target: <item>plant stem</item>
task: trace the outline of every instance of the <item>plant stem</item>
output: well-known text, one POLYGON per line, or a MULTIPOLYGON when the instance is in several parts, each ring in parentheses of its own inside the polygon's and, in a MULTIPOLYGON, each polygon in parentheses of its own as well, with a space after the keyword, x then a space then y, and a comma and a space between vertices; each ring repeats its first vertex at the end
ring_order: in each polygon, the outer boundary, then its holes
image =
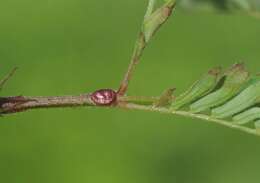
POLYGON ((220 119, 213 118, 209 116, 202 114, 196 114, 185 111, 174 111, 170 110, 167 108, 156 108, 152 106, 146 106, 142 105, 134 104, 129 103, 129 104, 121 106, 122 108, 139 110, 144 111, 158 112, 160 113, 177 115, 191 118, 195 119, 199 119, 205 121, 215 123, 224 126, 234 129, 242 131, 253 135, 260 136, 260 133, 255 129, 250 128, 243 126, 237 125, 229 121, 224 120, 220 119))
POLYGON ((25 96, 9 97, 0 97, 0 114, 9 114, 13 113, 22 112, 32 109, 47 108, 58 108, 71 107, 90 106, 94 106, 94 104, 91 99, 89 94, 81 94, 83 95, 73 96, 60 96, 40 97, 29 97, 25 96))
MULTIPOLYGON (((161 104, 167 103, 170 99, 173 89, 167 90, 167 92, 160 97, 152 97, 130 96, 124 96, 127 90, 131 78, 136 66, 139 62, 144 50, 151 38, 153 36, 163 23, 165 23, 170 16, 175 4, 175 0, 167 0, 163 6, 154 12, 154 7, 157 0, 149 0, 147 9, 141 31, 135 45, 133 55, 127 71, 118 91, 117 102, 113 105, 105 107, 110 107, 148 111, 178 115, 186 117, 193 118, 215 123, 245 132, 249 134, 260 136, 259 130, 258 130, 235 124, 229 121, 214 118, 210 116, 202 114, 197 114, 185 111, 173 110, 163 107, 161 107, 161 104), (153 104, 159 100, 158 105, 153 104)), ((90 106, 94 107, 95 105, 91 98, 91 94, 84 94, 76 96, 61 96, 39 97, 28 97, 24 96, 8 97, 0 97, 0 114, 8 114, 22 112, 32 109, 49 108, 79 107, 90 106)), ((9 79, 13 75, 17 68, 14 68, 4 79, 0 81, 0 90, 9 79)))
POLYGON ((12 71, 3 78, 0 82, 0 91, 2 89, 5 84, 14 74, 18 68, 16 66, 13 70, 12 68, 12 71))
MULTIPOLYGON (((138 64, 144 49, 145 49, 146 46, 144 34, 143 35, 142 28, 135 44, 133 54, 129 65, 126 73, 122 82, 121 83, 120 87, 118 90, 118 94, 121 96, 125 95, 126 91, 127 91, 130 80, 132 77, 133 71, 134 71, 137 64, 138 64)), ((152 14, 153 10, 156 0, 149 0, 147 10, 144 17, 144 21, 146 19, 152 14)))
POLYGON ((118 90, 119 97, 120 96, 124 96, 128 88, 128 86, 133 74, 133 72, 139 62, 145 48, 149 42, 151 38, 158 30, 161 26, 161 25, 165 23, 171 15, 172 10, 175 6, 175 0, 169 0, 167 3, 157 10, 157 14, 153 18, 153 11, 156 0, 149 0, 148 6, 142 26, 140 33, 135 44, 133 55, 132 57, 126 73, 125 74, 124 78, 118 90), (145 25, 147 19, 152 19, 149 21, 153 23, 152 25, 154 26, 149 27, 146 29, 144 29, 145 25), (145 33, 146 35, 148 31, 150 34, 149 38, 146 38, 145 33))
POLYGON ((123 103, 133 103, 137 104, 152 105, 157 101, 158 101, 160 97, 155 97, 139 96, 120 96, 118 100, 123 103))
POLYGON ((118 90, 118 94, 121 96, 125 95, 126 91, 127 91, 130 80, 132 78, 133 72, 135 69, 135 68, 139 62, 141 56, 146 45, 145 42, 143 33, 141 32, 139 35, 138 40, 136 42, 134 49, 133 55, 130 63, 124 78, 122 82, 121 83, 120 88, 118 90))
MULTIPOLYGON (((9 114, 27 111, 32 109, 51 108, 79 107, 95 106, 91 100, 90 94, 84 94, 76 96, 65 96, 43 97, 29 97, 23 96, 25 97, 0 97, 0 114, 9 114)), ((147 105, 139 103, 153 102, 159 98, 157 97, 142 97, 132 96, 126 97, 126 96, 120 99, 118 105, 114 106, 109 106, 111 107, 128 109, 146 111, 157 112, 166 114, 170 114, 177 115, 210 122, 214 123, 234 129, 240 130, 249 134, 260 136, 256 129, 249 128, 244 126, 237 125, 229 121, 213 118, 209 116, 202 114, 196 114, 185 111, 173 111, 167 108, 163 107, 156 107, 150 104, 147 105)))

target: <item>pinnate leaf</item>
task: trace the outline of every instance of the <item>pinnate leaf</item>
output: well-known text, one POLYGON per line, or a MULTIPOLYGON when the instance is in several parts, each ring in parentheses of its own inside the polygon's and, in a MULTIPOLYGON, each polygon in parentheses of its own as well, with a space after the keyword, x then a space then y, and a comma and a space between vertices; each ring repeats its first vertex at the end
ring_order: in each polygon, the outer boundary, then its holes
POLYGON ((207 115, 209 119, 223 119, 230 122, 232 124, 239 126, 245 125, 251 122, 255 123, 254 127, 256 131, 260 133, 260 76, 256 75, 250 76, 249 72, 245 68, 244 64, 234 64, 231 68, 227 69, 224 73, 220 74, 220 69, 213 69, 209 72, 203 76, 197 81, 186 91, 182 94, 176 97, 176 100, 173 101, 170 108, 173 112, 176 111, 183 111, 187 110, 188 113, 196 115, 207 115))

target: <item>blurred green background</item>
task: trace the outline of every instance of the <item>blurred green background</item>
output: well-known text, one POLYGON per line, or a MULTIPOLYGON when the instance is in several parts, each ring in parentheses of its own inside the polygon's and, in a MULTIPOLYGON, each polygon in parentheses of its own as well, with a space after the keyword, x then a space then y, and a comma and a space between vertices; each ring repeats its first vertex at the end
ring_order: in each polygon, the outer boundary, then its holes
MULTIPOLYGON (((76 109, 57 109, 32 111, 1 118, 0 129, 0 182, 7 183, 80 183, 84 182, 95 183, 178 183, 227 183, 231 182, 242 183, 246 182, 255 183, 260 181, 260 138, 213 124, 181 117, 136 111, 115 110, 107 109, 78 108, 76 109)), ((21 68, 4 89, 0 95, 56 95, 77 94, 107 87, 117 88, 127 67, 144 12, 147 1, 129 0, 98 1, 94 0, 9 0, 0 2, 0 67, 2 76, 15 66, 21 68)), ((191 14, 177 9, 174 15, 149 45, 131 83, 129 94, 136 95, 159 95, 165 88, 176 86, 178 94, 189 86, 193 81, 210 68, 219 65, 227 67, 238 61, 244 61, 251 72, 260 72, 260 59, 259 43, 260 21, 251 17, 239 15, 201 13, 191 14)))

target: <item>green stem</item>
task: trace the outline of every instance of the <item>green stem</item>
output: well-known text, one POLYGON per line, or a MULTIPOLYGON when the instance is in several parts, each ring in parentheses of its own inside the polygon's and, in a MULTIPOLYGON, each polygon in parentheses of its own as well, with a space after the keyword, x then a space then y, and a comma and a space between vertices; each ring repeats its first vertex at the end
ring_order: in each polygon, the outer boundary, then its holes
POLYGON ((201 114, 196 114, 185 111, 174 111, 170 110, 167 108, 157 108, 153 106, 149 106, 134 104, 129 103, 129 104, 124 105, 120 106, 122 108, 139 110, 146 111, 157 112, 166 114, 170 114, 182 116, 191 118, 195 119, 199 119, 205 121, 215 123, 224 126, 234 129, 242 131, 253 135, 260 136, 260 133, 255 129, 250 128, 243 126, 238 125, 233 123, 232 122, 220 119, 213 118, 207 115, 201 114))
POLYGON ((139 96, 122 96, 118 98, 119 102, 126 103, 142 104, 143 105, 151 105, 155 103, 155 102, 159 100, 159 97, 155 97, 139 96))

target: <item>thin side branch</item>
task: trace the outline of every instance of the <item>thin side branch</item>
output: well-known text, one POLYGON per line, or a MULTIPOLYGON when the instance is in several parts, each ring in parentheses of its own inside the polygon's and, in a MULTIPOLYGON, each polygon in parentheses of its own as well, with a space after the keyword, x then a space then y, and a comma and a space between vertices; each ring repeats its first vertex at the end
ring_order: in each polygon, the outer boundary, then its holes
POLYGON ((135 69, 140 60, 141 57, 144 49, 145 49, 146 46, 143 33, 141 32, 139 35, 138 41, 137 41, 135 46, 133 55, 130 63, 126 73, 122 82, 121 83, 120 88, 118 90, 118 94, 122 96, 125 94, 128 88, 128 86, 133 74, 133 72, 135 69))
POLYGON ((145 16, 141 31, 140 30, 139 36, 136 42, 134 49, 133 55, 123 80, 121 83, 120 87, 118 90, 118 94, 121 96, 125 95, 126 92, 128 88, 129 83, 132 77, 134 71, 136 67, 139 62, 144 50, 149 42, 150 40, 163 24, 168 20, 171 15, 172 11, 176 4, 175 0, 170 0, 166 3, 160 8, 153 12, 154 6, 156 1, 154 0, 149 0, 148 7, 145 16), (146 24, 150 24, 147 27, 146 24))
POLYGON ((16 66, 12 71, 3 78, 0 82, 0 90, 4 87, 5 83, 12 77, 18 68, 16 66))

